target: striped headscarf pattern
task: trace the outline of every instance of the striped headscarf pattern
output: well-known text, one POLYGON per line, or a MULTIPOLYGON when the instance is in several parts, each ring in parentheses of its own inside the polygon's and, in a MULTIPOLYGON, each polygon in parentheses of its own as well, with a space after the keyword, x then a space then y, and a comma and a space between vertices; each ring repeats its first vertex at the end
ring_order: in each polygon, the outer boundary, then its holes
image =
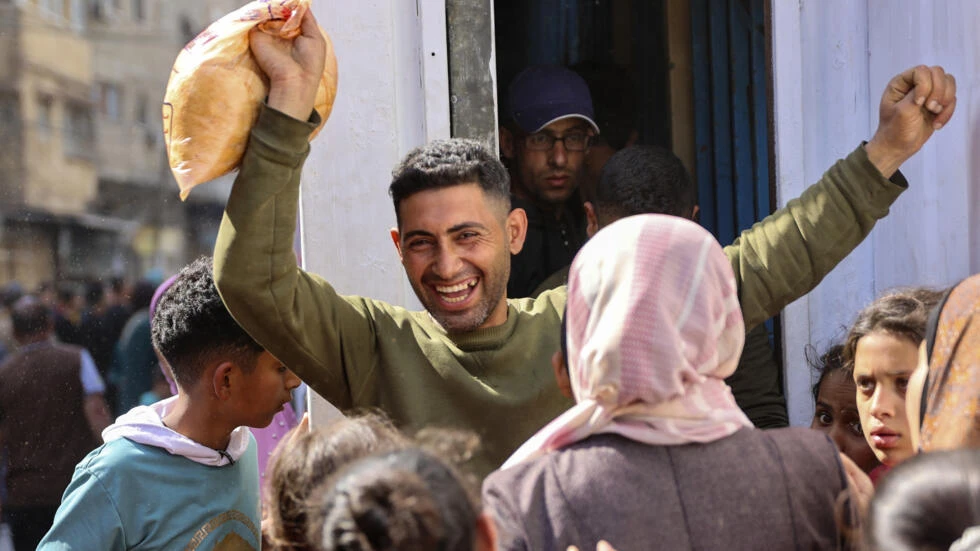
POLYGON ((598 433, 613 433, 650 445, 674 445, 718 440, 752 424, 737 405, 724 379, 734 372, 741 353, 745 332, 732 268, 720 245, 710 233, 691 221, 673 216, 646 214, 621 219, 601 231, 582 248, 571 266, 566 314, 569 376, 577 404, 529 439, 506 463, 505 467, 569 445, 598 433))

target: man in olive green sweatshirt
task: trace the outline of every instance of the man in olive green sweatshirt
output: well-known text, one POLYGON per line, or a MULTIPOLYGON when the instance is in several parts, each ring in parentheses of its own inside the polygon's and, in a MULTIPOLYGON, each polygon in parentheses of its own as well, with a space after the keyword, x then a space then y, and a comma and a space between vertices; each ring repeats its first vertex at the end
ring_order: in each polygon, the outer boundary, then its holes
MULTIPOLYGON (((527 221, 521 209, 509 210, 505 170, 491 154, 473 142, 460 140, 431 144, 409 154, 396 171, 391 187, 399 227, 391 234, 410 281, 426 311, 416 312, 365 297, 339 296, 328 282, 297 267, 292 245, 298 205, 300 172, 309 148, 307 137, 320 118, 312 110, 324 60, 325 45, 308 11, 299 37, 289 43, 258 32, 252 36, 252 50, 270 82, 270 93, 255 125, 221 224, 215 252, 215 282, 229 310, 250 335, 340 410, 377 406, 408 430, 434 425, 471 429, 481 436, 483 447, 472 467, 484 474, 495 468, 529 436, 572 404, 559 393, 548 360, 557 349, 566 289, 559 288, 532 299, 506 300, 510 255, 521 249, 527 221)), ((940 69, 916 68, 893 78, 881 102, 881 124, 872 140, 835 165, 803 195, 746 232, 726 250, 736 274, 746 327, 753 327, 808 291, 862 240, 907 185, 897 170, 952 113, 956 84, 940 69)))

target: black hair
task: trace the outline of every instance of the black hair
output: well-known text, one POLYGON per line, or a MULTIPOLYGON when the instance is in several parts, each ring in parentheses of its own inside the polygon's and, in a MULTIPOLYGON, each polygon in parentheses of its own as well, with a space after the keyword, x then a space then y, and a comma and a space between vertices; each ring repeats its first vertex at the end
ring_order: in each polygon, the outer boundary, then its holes
POLYGON ((362 459, 343 470, 323 488, 325 492, 315 498, 311 510, 312 522, 307 538, 316 549, 343 551, 413 551, 417 550, 470 551, 474 546, 479 507, 451 466, 418 448, 408 448, 362 459))
POLYGON ((508 172, 500 161, 484 146, 475 140, 461 139, 450 139, 432 142, 410 151, 393 171, 389 192, 393 200, 397 220, 400 226, 400 205, 403 200, 421 191, 444 188, 469 183, 477 183, 486 194, 503 202, 508 212, 510 208, 510 182, 508 172))
POLYGON ((655 146, 630 146, 615 153, 603 168, 596 191, 595 206, 602 227, 618 218, 640 214, 665 214, 689 218, 696 203, 696 192, 689 174, 680 159, 669 150, 655 146))
POLYGON ((947 550, 970 528, 980 526, 980 449, 965 449, 920 454, 898 465, 879 482, 868 510, 865 540, 869 549, 895 551, 928 550, 947 550))
POLYGON ((78 287, 73 283, 67 282, 63 282, 56 285, 56 299, 59 304, 70 304, 79 294, 78 287))
POLYGON ((238 325, 224 305, 214 284, 211 257, 201 257, 182 269, 175 281, 159 300, 151 325, 153 344, 168 362, 178 384, 185 389, 193 387, 209 363, 226 358, 233 360, 246 371, 253 369, 258 356, 265 350, 238 325))
POLYGON ((806 358, 812 369, 818 373, 818 379, 812 387, 812 392, 815 403, 817 400, 820 386, 827 376, 836 371, 845 371, 845 364, 843 354, 844 344, 833 344, 820 356, 816 357, 815 349, 809 346, 805 351, 806 358))
POLYGON ((16 301, 11 308, 11 320, 15 337, 31 337, 45 332, 51 329, 52 314, 49 308, 36 297, 29 295, 25 295, 16 301))
POLYGON ((114 293, 120 293, 124 290, 125 282, 124 278, 120 276, 113 276, 110 280, 110 287, 114 293))
POLYGON ((85 297, 86 305, 90 307, 94 306, 101 302, 104 296, 104 288, 101 282, 93 280, 86 283, 85 292, 85 297))
POLYGON ((146 280, 140 280, 134 287, 131 294, 130 303, 131 310, 135 312, 144 309, 148 308, 151 302, 157 286, 151 282, 146 280))
POLYGON ((0 287, 0 307, 9 309, 21 298, 24 296, 24 288, 17 282, 9 282, 0 287))

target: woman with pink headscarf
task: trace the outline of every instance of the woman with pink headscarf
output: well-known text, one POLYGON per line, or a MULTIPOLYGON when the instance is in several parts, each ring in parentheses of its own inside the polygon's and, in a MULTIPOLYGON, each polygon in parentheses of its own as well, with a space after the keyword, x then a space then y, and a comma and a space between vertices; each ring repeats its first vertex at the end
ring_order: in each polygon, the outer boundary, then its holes
POLYGON ((554 359, 560 386, 572 392, 577 404, 533 436, 484 484, 484 503, 497 520, 501 550, 591 548, 604 538, 620 551, 639 549, 820 549, 837 547, 836 502, 848 484, 835 446, 825 435, 806 429, 756 430, 738 407, 724 379, 735 371, 745 334, 733 271, 718 242, 700 226, 684 219, 660 215, 643 215, 622 219, 599 232, 582 249, 571 266, 565 324, 567 371, 560 354, 554 359))

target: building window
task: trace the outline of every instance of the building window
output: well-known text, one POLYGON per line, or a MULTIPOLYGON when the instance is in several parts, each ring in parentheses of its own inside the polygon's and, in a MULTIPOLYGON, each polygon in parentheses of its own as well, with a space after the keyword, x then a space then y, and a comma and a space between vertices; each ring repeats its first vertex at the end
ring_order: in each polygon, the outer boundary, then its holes
POLYGON ((80 104, 70 103, 66 105, 66 112, 63 139, 65 155, 68 156, 89 159, 93 157, 94 132, 90 108, 80 104))
POLYGON ((37 115, 36 119, 38 132, 38 136, 41 141, 46 141, 50 140, 51 130, 53 126, 52 121, 53 100, 50 96, 42 95, 38 97, 37 108, 37 115))
POLYGON ((117 84, 103 82, 99 84, 99 105, 100 113, 106 117, 109 121, 118 121, 120 117, 121 105, 121 89, 117 84))
POLYGON ((134 119, 139 125, 144 126, 148 123, 148 99, 146 94, 139 94, 136 99, 134 115, 134 119))
POLYGON ((131 0, 131 13, 133 20, 137 22, 141 22, 145 21, 146 17, 145 8, 146 8, 144 0, 131 0))
POLYGON ((20 125, 20 117, 17 96, 13 94, 4 93, 0 93, 0 137, 6 137, 15 135, 20 125))

